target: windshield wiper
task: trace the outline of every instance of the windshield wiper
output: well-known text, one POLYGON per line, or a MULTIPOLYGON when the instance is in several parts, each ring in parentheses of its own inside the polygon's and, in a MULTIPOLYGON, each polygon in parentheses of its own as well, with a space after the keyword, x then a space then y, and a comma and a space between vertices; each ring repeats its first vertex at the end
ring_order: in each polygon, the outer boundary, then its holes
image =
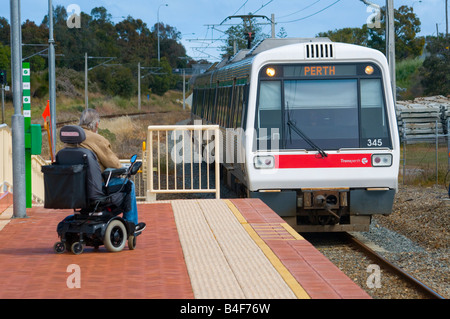
POLYGON ((313 148, 318 151, 318 152, 322 157, 323 158, 328 156, 326 152, 323 150, 317 145, 304 133, 296 126, 294 122, 293 123, 290 119, 287 122, 288 127, 293 130, 301 137, 313 148))

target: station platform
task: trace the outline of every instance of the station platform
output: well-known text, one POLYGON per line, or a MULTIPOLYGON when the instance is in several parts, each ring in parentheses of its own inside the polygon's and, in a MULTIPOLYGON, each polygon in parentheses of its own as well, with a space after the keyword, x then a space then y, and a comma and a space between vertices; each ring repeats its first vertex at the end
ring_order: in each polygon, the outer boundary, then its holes
POLYGON ((11 220, 12 206, 0 213, 0 299, 30 298, 35 299, 246 299, 370 299, 367 294, 259 199, 204 199, 200 200, 181 200, 138 204, 139 218, 148 226, 138 238, 136 250, 125 249, 117 253, 109 253, 103 246, 96 250, 88 246, 80 256, 71 253, 55 254, 52 246, 57 240, 56 225, 72 210, 52 210, 36 207, 27 210, 27 218, 11 220), (79 287, 71 288, 70 282, 74 264, 79 270, 79 287))

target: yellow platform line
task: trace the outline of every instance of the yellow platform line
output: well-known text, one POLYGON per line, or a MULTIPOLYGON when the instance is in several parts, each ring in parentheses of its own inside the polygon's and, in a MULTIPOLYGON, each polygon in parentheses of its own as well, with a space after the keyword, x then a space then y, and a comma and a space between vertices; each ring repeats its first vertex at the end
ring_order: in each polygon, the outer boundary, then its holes
MULTIPOLYGON (((310 299, 310 297, 300 284, 297 281, 276 255, 264 241, 256 232, 239 211, 233 203, 229 200, 225 199, 224 201, 250 236, 254 241, 260 248, 271 263, 280 275, 296 296, 297 298, 302 299, 310 299)), ((302 239, 304 238, 299 235, 302 239)))
POLYGON ((284 223, 279 224, 291 235, 296 239, 299 240, 303 240, 305 239, 289 225, 290 224, 284 223))

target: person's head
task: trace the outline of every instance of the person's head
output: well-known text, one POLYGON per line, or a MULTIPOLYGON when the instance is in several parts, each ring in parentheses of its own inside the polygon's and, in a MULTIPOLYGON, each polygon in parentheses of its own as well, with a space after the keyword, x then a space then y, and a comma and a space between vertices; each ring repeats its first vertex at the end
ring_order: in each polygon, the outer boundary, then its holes
POLYGON ((97 132, 99 123, 100 121, 100 117, 97 111, 93 109, 88 108, 83 111, 80 117, 79 125, 81 126, 85 126, 90 130, 94 132, 97 132))

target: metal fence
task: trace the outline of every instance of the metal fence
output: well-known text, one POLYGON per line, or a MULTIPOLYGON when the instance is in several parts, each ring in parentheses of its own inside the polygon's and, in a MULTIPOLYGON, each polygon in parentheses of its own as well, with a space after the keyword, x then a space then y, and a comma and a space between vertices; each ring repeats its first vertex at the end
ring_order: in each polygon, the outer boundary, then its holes
POLYGON ((410 134, 404 129, 401 130, 402 154, 400 175, 402 184, 421 184, 423 185, 432 184, 448 186, 450 179, 449 173, 450 169, 450 119, 447 119, 444 125, 436 120, 435 127, 432 134, 427 134, 427 136, 422 136, 410 134))
POLYGON ((146 162, 144 166, 144 175, 147 180, 146 201, 156 200, 156 195, 164 193, 178 194, 189 193, 215 193, 216 198, 220 198, 220 172, 219 161, 214 159, 219 157, 219 127, 215 125, 170 125, 166 126, 148 126, 146 162))

